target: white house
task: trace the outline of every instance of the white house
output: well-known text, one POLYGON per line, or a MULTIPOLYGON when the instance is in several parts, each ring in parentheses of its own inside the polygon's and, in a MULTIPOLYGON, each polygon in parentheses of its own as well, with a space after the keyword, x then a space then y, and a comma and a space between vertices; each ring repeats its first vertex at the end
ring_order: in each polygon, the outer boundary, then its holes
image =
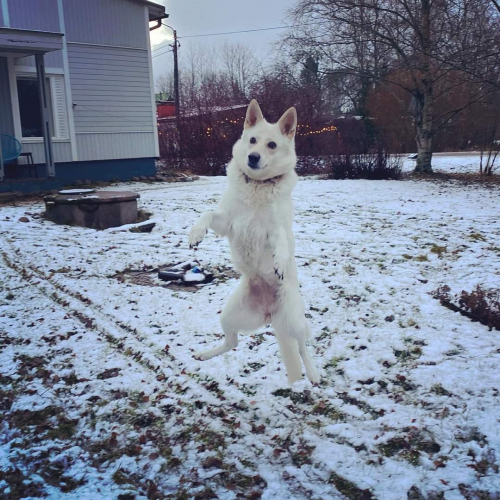
MULTIPOLYGON (((22 144, 22 153, 29 153, 37 167, 36 174, 44 180, 17 181, 5 177, 19 177, 23 168, 0 164, 0 192, 10 190, 33 191, 67 184, 78 179, 107 180, 115 178, 124 179, 139 175, 153 175, 155 170, 155 157, 159 156, 149 31, 167 17, 164 7, 146 0, 0 0, 0 133, 16 137, 22 144)), ((30 156, 25 154, 21 161, 30 161, 30 156)))

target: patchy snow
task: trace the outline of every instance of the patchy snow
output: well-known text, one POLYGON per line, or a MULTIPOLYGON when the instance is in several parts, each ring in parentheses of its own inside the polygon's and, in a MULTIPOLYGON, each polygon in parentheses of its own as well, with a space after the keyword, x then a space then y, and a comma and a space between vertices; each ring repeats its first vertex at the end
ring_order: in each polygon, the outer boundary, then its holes
MULTIPOLYGON (((481 158, 479 152, 458 152, 454 153, 433 153, 432 164, 433 170, 437 173, 479 173, 479 169, 481 158)), ((411 155, 403 155, 403 172, 410 172, 414 170, 416 162, 416 159, 411 159, 407 157, 411 155)), ((483 165, 485 164, 487 156, 483 161, 483 165)))
POLYGON ((63 195, 74 194, 82 194, 91 193, 95 192, 95 189, 67 189, 59 191, 59 194, 63 195))
POLYGON ((141 207, 152 213, 157 224, 151 233, 112 232, 57 225, 38 217, 43 204, 26 203, 0 208, 0 483, 0 497, 101 498, 233 498, 296 499, 354 498, 403 499, 411 489, 414 498, 460 498, 489 493, 492 499, 500 490, 499 334, 441 306, 430 293, 444 283, 455 292, 476 286, 498 287, 500 268, 498 188, 452 182, 380 181, 329 181, 301 179, 294 193, 296 248, 299 276, 313 332, 312 352, 323 369, 323 383, 315 388, 304 379, 290 389, 270 327, 241 338, 239 348, 205 363, 191 358, 194 351, 221 343, 219 312, 238 282, 232 277, 227 242, 209 233, 196 253, 187 247, 187 232, 202 211, 215 206, 226 184, 226 178, 205 178, 190 184, 122 184, 118 189, 139 191, 141 207), (181 290, 157 285, 145 286, 118 279, 124 270, 152 271, 188 262, 228 270, 227 278, 181 290), (17 222, 22 215, 30 222, 17 222))

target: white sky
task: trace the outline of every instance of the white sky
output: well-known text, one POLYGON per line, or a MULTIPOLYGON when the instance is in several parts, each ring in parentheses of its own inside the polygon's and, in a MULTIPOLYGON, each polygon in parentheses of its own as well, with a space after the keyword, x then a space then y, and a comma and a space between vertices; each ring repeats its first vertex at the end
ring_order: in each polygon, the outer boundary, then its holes
MULTIPOLYGON (((166 12, 171 16, 165 22, 177 30, 178 36, 246 30, 282 26, 286 24, 286 11, 295 4, 294 0, 194 0, 153 0, 166 6, 166 12)), ((238 42, 243 43, 250 47, 260 59, 264 59, 270 55, 275 41, 284 30, 273 30, 261 32, 218 36, 180 39, 181 46, 178 59, 182 60, 182 55, 191 43, 217 45, 226 42, 238 42)), ((154 46, 171 39, 172 31, 165 27, 151 32, 151 41, 153 48, 153 67, 155 79, 174 64, 171 52, 163 53, 170 49, 167 45, 154 51, 154 46)))

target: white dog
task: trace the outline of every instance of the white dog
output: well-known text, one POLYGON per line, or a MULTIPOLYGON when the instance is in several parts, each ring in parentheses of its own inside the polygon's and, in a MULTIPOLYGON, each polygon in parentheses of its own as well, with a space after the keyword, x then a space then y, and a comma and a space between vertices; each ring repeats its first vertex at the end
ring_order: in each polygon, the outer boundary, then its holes
POLYGON ((189 235, 189 245, 194 248, 202 241, 209 228, 218 234, 228 238, 234 267, 242 276, 240 284, 223 309, 220 322, 225 335, 224 343, 214 349, 196 353, 195 358, 206 360, 235 348, 238 343, 238 332, 254 330, 268 323, 273 325, 290 384, 302 377, 301 357, 308 377, 313 384, 319 382, 320 376, 315 364, 306 347, 305 341, 310 337, 310 329, 305 317, 303 300, 300 295, 294 253, 295 244, 292 229, 293 209, 291 194, 297 180, 295 171, 296 159, 294 139, 297 125, 297 116, 295 108, 288 109, 276 124, 270 124, 264 118, 257 102, 252 100, 247 110, 243 134, 233 147, 233 157, 227 168, 229 185, 215 211, 204 213, 193 227, 189 235))

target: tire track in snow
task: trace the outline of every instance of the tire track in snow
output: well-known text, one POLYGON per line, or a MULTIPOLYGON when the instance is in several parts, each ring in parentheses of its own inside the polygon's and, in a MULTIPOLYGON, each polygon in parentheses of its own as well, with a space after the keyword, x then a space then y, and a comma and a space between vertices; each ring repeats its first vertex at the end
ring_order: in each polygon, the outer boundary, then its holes
MULTIPOLYGON (((162 357, 147 351, 147 347, 141 342, 135 329, 122 324, 101 311, 79 292, 75 292, 60 284, 32 265, 24 263, 18 255, 18 251, 14 250, 15 257, 4 250, 1 254, 6 265, 17 273, 25 280, 35 279, 42 281, 30 284, 51 301, 55 302, 68 314, 76 318, 85 326, 101 333, 109 345, 125 356, 129 357, 158 376, 164 376, 166 382, 178 373, 184 376, 180 384, 194 395, 199 400, 204 400, 226 412, 225 416, 210 415, 211 423, 226 430, 229 419, 244 430, 253 432, 259 423, 255 409, 253 417, 246 412, 241 411, 239 404, 244 398, 239 401, 227 400, 223 391, 219 391, 217 396, 205 386, 210 386, 214 379, 208 378, 201 383, 196 380, 196 374, 186 371, 170 353, 162 352, 162 357)), ((251 436, 256 446, 254 450, 248 449, 258 462, 262 452, 269 457, 274 455, 276 449, 285 450, 278 453, 287 452, 300 460, 300 453, 304 450, 303 443, 318 449, 336 449, 339 460, 333 469, 331 454, 318 453, 308 474, 311 485, 324 485, 324 469, 337 472, 341 471, 343 462, 352 463, 360 459, 356 447, 342 438, 338 439, 332 434, 321 434, 304 422, 304 417, 309 415, 313 405, 319 401, 308 395, 309 403, 294 400, 295 411, 289 410, 286 404, 287 398, 274 397, 275 402, 280 402, 270 408, 270 416, 279 419, 285 418, 296 430, 289 443, 291 432, 284 441, 276 440, 276 434, 259 431, 251 436)), ((298 484, 290 483, 289 497, 294 498, 293 492, 301 488, 312 493, 303 482, 308 480, 304 477, 298 484)), ((199 408, 195 413, 195 420, 200 421, 207 418, 199 408)), ((277 463, 266 465, 276 467, 278 471, 283 472, 287 464, 277 463)), ((371 420, 372 416, 366 413, 366 419, 371 420)), ((286 484, 281 484, 281 494, 286 484)), ((170 397, 177 395, 168 393, 170 397)))

